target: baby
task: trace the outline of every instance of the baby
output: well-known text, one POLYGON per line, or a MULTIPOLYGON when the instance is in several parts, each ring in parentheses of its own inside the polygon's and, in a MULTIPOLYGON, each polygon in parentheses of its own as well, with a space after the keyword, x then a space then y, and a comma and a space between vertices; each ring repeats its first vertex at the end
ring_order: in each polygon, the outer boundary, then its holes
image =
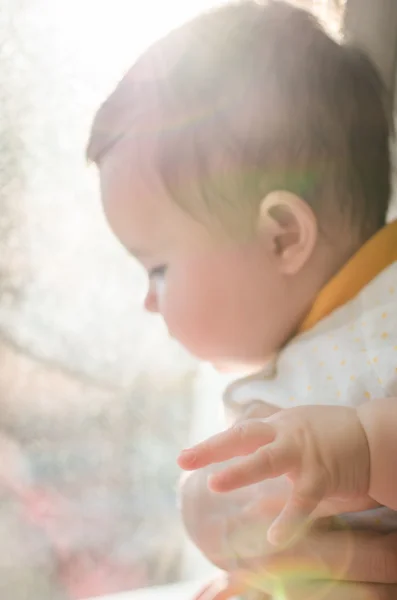
MULTIPOLYGON (((271 552, 265 532, 250 519, 272 495, 279 507, 279 496, 265 480, 270 477, 285 488, 285 474, 291 482, 281 494, 285 509, 267 533, 272 544, 285 543, 322 510, 325 500, 363 498, 363 506, 392 505, 397 494, 395 446, 391 417, 397 411, 389 398, 397 394, 397 224, 385 225, 390 193, 389 120, 383 87, 374 67, 359 51, 331 40, 308 13, 283 3, 246 0, 202 15, 174 31, 145 51, 95 116, 87 157, 99 166, 103 206, 113 232, 146 269, 150 280, 145 308, 163 316, 169 330, 192 354, 221 368, 243 368, 254 374, 229 388, 224 401, 240 424, 180 456, 180 465, 187 470, 199 469, 186 481, 181 494, 182 510, 189 533, 214 564, 232 570, 236 561, 271 552), (390 465, 384 463, 385 452, 390 454, 390 465), (231 459, 231 469, 221 464, 231 459)), ((357 516, 360 527, 394 528, 394 513, 381 509, 357 516)))

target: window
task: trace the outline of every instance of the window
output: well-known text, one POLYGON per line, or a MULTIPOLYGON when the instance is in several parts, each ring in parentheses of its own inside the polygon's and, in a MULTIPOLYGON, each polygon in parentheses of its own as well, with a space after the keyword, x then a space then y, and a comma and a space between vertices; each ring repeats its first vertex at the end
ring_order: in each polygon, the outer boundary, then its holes
MULTIPOLYGON (((0 240, 0 387, 2 430, 1 522, 0 569, 4 598, 25 598, 27 588, 32 599, 57 599, 66 587, 74 599, 178 581, 183 574, 185 542, 175 505, 175 486, 179 475, 173 458, 196 424, 198 436, 206 425, 202 405, 193 404, 199 381, 218 394, 212 375, 201 376, 197 365, 169 340, 160 322, 144 314, 141 304, 145 283, 139 268, 115 242, 104 221, 98 201, 96 175, 85 166, 84 150, 88 128, 94 109, 137 54, 151 40, 191 14, 212 4, 211 0, 142 0, 4 0, 0 16, 1 106, 0 187, 1 191, 0 240)), ((325 10, 326 3, 313 1, 318 10, 325 10)), ((191 565, 186 572, 195 576, 191 565)))

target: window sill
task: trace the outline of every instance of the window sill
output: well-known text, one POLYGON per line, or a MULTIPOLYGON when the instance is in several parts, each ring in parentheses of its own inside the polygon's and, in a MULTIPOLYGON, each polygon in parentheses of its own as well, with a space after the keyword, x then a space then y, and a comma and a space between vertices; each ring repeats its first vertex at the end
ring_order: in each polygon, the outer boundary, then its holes
POLYGON ((90 600, 192 600, 194 596, 206 583, 202 581, 198 582, 189 581, 165 586, 148 588, 131 592, 93 598, 90 600))

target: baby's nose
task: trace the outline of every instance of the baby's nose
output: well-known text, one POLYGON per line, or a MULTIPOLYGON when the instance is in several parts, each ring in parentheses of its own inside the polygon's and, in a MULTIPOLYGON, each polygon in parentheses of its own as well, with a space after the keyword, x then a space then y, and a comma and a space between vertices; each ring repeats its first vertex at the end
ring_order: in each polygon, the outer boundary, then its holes
POLYGON ((144 301, 144 308, 149 312, 154 313, 158 313, 159 311, 158 304, 158 300, 156 292, 150 287, 144 301))

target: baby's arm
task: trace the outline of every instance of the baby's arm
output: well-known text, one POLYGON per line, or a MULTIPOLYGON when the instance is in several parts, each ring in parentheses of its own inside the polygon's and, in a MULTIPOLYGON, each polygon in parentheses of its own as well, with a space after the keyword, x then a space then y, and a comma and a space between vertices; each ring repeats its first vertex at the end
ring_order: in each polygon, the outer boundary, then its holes
POLYGON ((360 421, 365 431, 370 451, 370 468, 369 495, 377 502, 392 509, 397 511, 397 398, 389 398, 367 402, 361 406, 357 410, 360 421))

